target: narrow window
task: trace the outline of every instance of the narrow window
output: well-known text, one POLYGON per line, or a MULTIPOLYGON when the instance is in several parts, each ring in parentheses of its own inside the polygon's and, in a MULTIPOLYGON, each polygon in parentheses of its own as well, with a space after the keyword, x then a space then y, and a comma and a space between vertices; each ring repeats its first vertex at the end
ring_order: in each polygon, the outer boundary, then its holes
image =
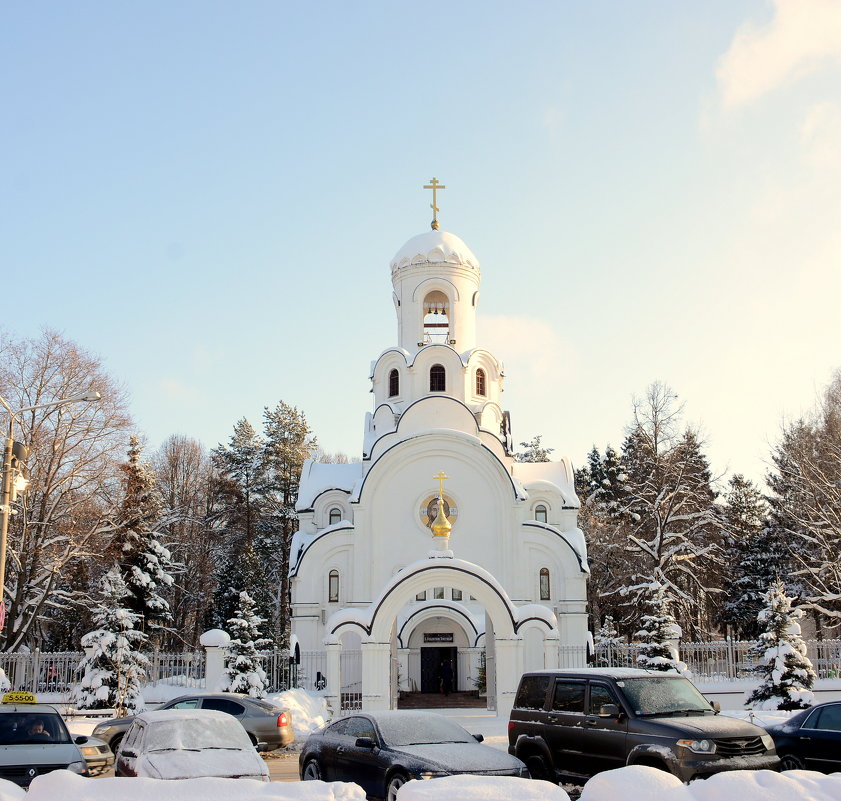
POLYGON ((439 364, 431 366, 430 373, 430 392, 442 392, 446 391, 446 385, 445 368, 439 364))
POLYGON ((337 570, 331 570, 329 574, 329 602, 339 602, 339 574, 337 570))
POLYGON ((480 396, 486 396, 486 375, 484 369, 478 369, 476 372, 476 394, 480 396))
POLYGON ((397 369, 392 369, 389 375, 389 397, 394 397, 399 395, 399 373, 397 369))
POLYGON ((542 505, 538 505, 535 509, 535 519, 537 522, 546 523, 548 522, 547 515, 547 510, 546 506, 542 505))
POLYGON ((416 601, 425 601, 427 597, 427 595, 426 591, 423 591, 416 594, 416 601))
POLYGON ((341 521, 341 510, 338 508, 332 508, 329 513, 329 525, 335 525, 341 521))
POLYGON ((452 589, 452 601, 461 601, 463 597, 462 591, 458 589, 452 589))
POLYGON ((437 587, 433 589, 433 599, 444 599, 444 587, 437 587))
POLYGON ((550 574, 548 568, 542 568, 539 574, 540 596, 540 600, 550 600, 550 574))

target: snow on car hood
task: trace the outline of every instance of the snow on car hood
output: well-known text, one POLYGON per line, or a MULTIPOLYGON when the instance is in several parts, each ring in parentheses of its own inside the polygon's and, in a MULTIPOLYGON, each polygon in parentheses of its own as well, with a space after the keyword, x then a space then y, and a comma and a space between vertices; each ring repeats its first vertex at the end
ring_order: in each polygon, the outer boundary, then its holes
POLYGON ((153 752, 143 755, 137 762, 137 772, 139 776, 166 779, 178 779, 200 777, 224 777, 234 778, 244 776, 259 778, 266 774, 265 764, 255 751, 207 749, 200 751, 177 750, 153 752))
MULTIPOLYGON (((443 743, 412 745, 395 747, 394 750, 410 755, 436 765, 441 769, 462 772, 516 770, 523 763, 505 752, 477 743, 443 743)), ((434 765, 430 764, 430 769, 435 769, 434 765)))
POLYGON ((699 738, 758 737, 765 734, 765 730, 746 721, 721 715, 713 716, 658 715, 658 716, 642 718, 647 724, 655 724, 659 727, 672 730, 679 736, 684 736, 692 731, 696 732, 699 738))

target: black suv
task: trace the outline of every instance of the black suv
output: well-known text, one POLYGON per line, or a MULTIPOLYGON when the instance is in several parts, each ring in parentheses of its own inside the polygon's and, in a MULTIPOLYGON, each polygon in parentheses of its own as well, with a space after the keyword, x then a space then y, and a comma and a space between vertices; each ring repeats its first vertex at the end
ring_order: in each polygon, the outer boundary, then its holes
POLYGON ((761 728, 742 720, 720 716, 688 679, 673 673, 616 668, 544 670, 525 674, 521 679, 508 727, 509 752, 525 762, 533 778, 581 781, 601 771, 632 765, 646 765, 670 771, 684 782, 733 769, 778 769, 779 763, 771 737, 761 728))

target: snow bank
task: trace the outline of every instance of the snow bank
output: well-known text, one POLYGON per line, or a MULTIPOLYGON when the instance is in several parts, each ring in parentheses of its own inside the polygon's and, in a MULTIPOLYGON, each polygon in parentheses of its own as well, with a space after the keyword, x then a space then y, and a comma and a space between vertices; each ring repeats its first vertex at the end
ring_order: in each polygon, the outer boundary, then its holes
POLYGON ((673 775, 653 768, 642 766, 631 766, 598 774, 587 782, 582 792, 580 801, 689 801, 795 801, 841 801, 841 773, 828 776, 810 771, 789 771, 782 774, 767 770, 753 771, 735 771, 718 774, 708 779, 684 785, 673 775))
POLYGON ((509 777, 489 777, 461 775, 421 781, 410 781, 399 790, 398 797, 399 801, 451 801, 456 798, 460 801, 510 801, 515 798, 519 801, 569 801, 569 797, 563 789, 549 782, 509 777))
POLYGON ((296 741, 302 742, 312 733, 321 728, 329 722, 331 716, 324 697, 316 693, 300 689, 292 689, 270 696, 266 700, 286 709, 291 713, 292 725, 296 741))
MULTIPOLYGON (((152 798, 156 801, 365 801, 365 794, 358 785, 347 783, 328 783, 317 781, 294 783, 265 783, 254 780, 207 778, 167 781, 139 778, 109 778, 89 779, 61 770, 35 777, 25 801, 148 801, 152 798)), ((8 788, 20 789, 8 781, 0 780, 0 794, 8 788)), ((25 795, 8 795, 8 801, 20 801, 25 795)), ((2 801, 6 801, 6 797, 0 795, 2 801)))
POLYGON ((0 801, 23 801, 26 797, 26 791, 22 788, 9 781, 0 779, 0 801))

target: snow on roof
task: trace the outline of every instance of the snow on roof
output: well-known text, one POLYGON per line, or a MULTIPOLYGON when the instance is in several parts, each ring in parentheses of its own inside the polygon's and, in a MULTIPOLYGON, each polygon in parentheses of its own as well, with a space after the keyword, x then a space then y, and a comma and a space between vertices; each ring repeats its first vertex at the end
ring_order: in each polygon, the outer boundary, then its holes
POLYGON ((296 511, 310 509, 318 496, 323 492, 334 489, 348 493, 352 493, 357 482, 362 479, 363 467, 359 461, 345 464, 322 463, 307 459, 302 470, 296 511))
POLYGON ((543 529, 552 533, 558 536, 570 546, 576 554, 580 569, 584 573, 590 573, 585 536, 580 528, 576 528, 564 531, 557 527, 550 524, 531 520, 523 521, 523 526, 531 528, 543 529))
POLYGON ((539 462, 515 462, 512 467, 512 475, 520 480, 527 490, 539 482, 546 482, 555 486, 561 491, 565 505, 575 508, 579 508, 579 502, 574 487, 572 472, 565 458, 559 461, 539 462))
POLYGON ((438 263, 444 262, 469 265, 478 270, 480 265, 477 258, 463 241, 457 236, 449 232, 438 230, 431 230, 411 238, 400 248, 391 261, 391 268, 394 269, 407 266, 411 264, 438 263))

